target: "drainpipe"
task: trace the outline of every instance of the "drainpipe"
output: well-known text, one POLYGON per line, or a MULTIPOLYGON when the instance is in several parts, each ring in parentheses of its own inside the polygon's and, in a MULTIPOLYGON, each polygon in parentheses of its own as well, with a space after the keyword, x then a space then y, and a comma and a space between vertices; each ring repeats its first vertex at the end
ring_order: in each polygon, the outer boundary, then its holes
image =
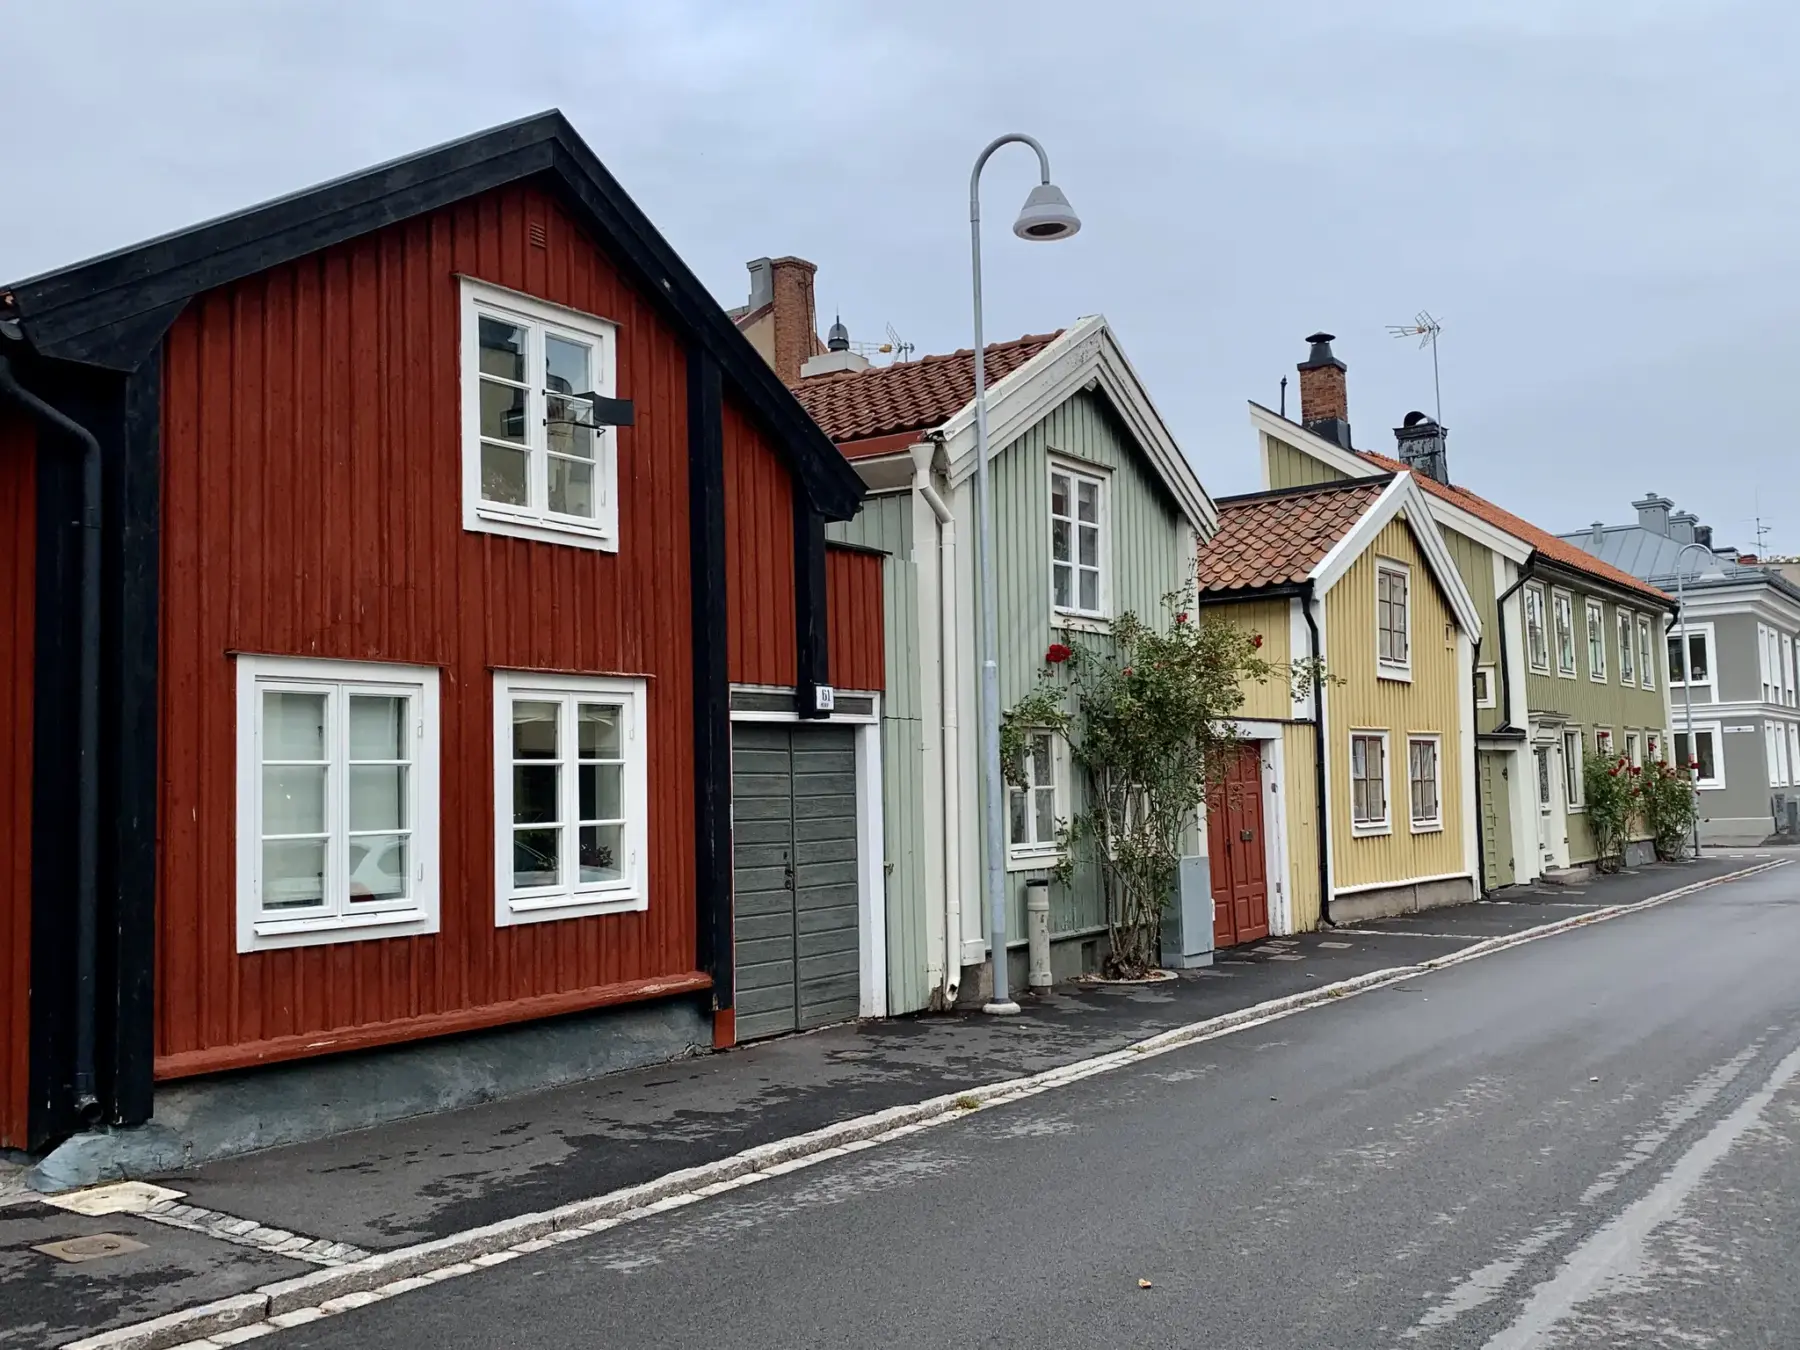
POLYGON ((945 936, 942 992, 945 1009, 954 1008, 959 995, 962 958, 960 875, 960 850, 948 846, 953 835, 960 838, 960 775, 958 723, 956 707, 957 631, 955 608, 955 517, 932 482, 932 466, 939 438, 916 443, 911 450, 919 492, 938 523, 938 611, 939 621, 940 745, 943 856, 941 861, 945 904, 945 936))
POLYGON ((1330 915, 1331 883, 1330 858, 1331 839, 1327 801, 1327 735, 1323 679, 1319 679, 1321 655, 1321 639, 1318 624, 1313 612, 1313 590, 1309 581, 1302 595, 1302 612, 1309 631, 1311 657, 1315 676, 1312 689, 1315 730, 1315 785, 1320 921, 1324 926, 1333 927, 1330 915))
POLYGON ((83 1125, 95 1124, 103 1114, 96 1090, 95 1062, 97 986, 99 799, 98 744, 102 487, 99 443, 90 431, 19 384, 6 357, 0 355, 0 390, 44 422, 82 443, 82 524, 78 722, 78 817, 77 822, 76 989, 74 1109, 83 1125))

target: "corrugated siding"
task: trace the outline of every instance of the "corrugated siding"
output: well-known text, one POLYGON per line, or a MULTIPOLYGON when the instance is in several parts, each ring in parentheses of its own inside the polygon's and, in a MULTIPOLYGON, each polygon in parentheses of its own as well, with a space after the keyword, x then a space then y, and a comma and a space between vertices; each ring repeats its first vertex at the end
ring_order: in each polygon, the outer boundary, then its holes
POLYGON ((735 683, 793 686, 797 677, 793 491, 789 471, 749 418, 728 395, 724 423, 728 563, 727 604, 732 616, 756 616, 754 622, 734 622, 729 625, 728 650, 729 677, 735 683))
POLYGON ((1284 728, 1284 780, 1282 788, 1286 806, 1285 821, 1293 927, 1294 932, 1311 931, 1318 926, 1320 909, 1315 760, 1316 730, 1311 724, 1295 724, 1284 728))
POLYGON ((1464 872, 1460 711, 1464 682, 1458 668, 1453 615, 1429 577, 1427 565, 1405 521, 1391 521, 1326 596, 1326 666, 1346 683, 1329 687, 1329 767, 1333 820, 1334 884, 1340 888, 1464 872), (1406 563, 1411 567, 1412 681, 1378 680, 1375 651, 1375 571, 1377 555, 1406 563), (1390 834, 1360 838, 1353 836, 1349 770, 1351 732, 1368 729, 1389 731, 1388 786, 1392 827, 1390 834), (1439 733, 1442 830, 1416 835, 1410 830, 1406 742, 1408 732, 1439 733))
POLYGON ((7 843, 0 855, 0 1147, 25 1148, 28 1124, 31 879, 31 803, 33 768, 33 701, 35 648, 36 522, 36 436, 32 425, 17 413, 0 412, 0 835, 7 843))
POLYGON ((198 297, 176 322, 166 343, 163 441, 162 712, 156 1058, 165 1076, 536 1015, 642 992, 635 983, 692 974, 696 954, 685 355, 683 345, 547 194, 528 186, 498 190, 198 297), (234 651, 434 665, 442 668, 442 933, 436 934, 242 955, 235 952, 234 651), (617 555, 463 531, 459 479, 459 272, 608 318, 619 323, 618 392, 637 403, 637 425, 619 433, 621 551, 617 555), (496 666, 648 675, 651 904, 645 913, 495 927, 491 671, 496 666), (527 242, 530 223, 544 226, 545 248, 527 242))
POLYGON ((1349 476, 1279 439, 1263 433, 1261 437, 1270 488, 1274 489, 1303 486, 1347 480, 1349 476))
POLYGON ((885 678, 882 587, 884 559, 877 555, 828 547, 826 552, 827 620, 830 679, 835 687, 854 690, 881 690, 885 678))
POLYGON ((1504 714, 1499 707, 1500 634, 1497 621, 1493 552, 1485 546, 1449 528, 1440 530, 1461 578, 1473 597, 1482 624, 1482 638, 1478 658, 1481 665, 1494 667, 1493 678, 1495 708, 1477 708, 1477 732, 1487 733, 1499 724, 1504 714))
POLYGON ((1263 636, 1263 642, 1258 654, 1277 668, 1276 674, 1265 683, 1247 682, 1244 687, 1245 701, 1238 715, 1248 718, 1285 720, 1293 715, 1293 703, 1286 673, 1291 659, 1290 601, 1285 598, 1206 605, 1202 612, 1206 621, 1223 623, 1242 631, 1263 636))
POLYGON ((913 536, 913 498, 910 492, 868 497, 853 521, 828 523, 827 538, 882 549, 888 556, 881 560, 884 643, 882 726, 884 845, 886 857, 886 920, 889 1012, 897 1014, 927 1007, 933 990, 925 977, 931 963, 927 876, 939 863, 928 851, 924 799, 925 749, 919 642, 919 583, 913 536))

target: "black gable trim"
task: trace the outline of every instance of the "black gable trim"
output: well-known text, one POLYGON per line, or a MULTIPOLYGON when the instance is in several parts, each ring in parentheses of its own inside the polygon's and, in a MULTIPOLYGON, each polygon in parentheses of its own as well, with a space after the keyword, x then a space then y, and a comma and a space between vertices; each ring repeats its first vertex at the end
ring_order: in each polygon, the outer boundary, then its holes
POLYGON ((116 252, 17 283, 7 288, 33 348, 44 355, 122 370, 136 368, 191 296, 512 182, 546 175, 634 280, 656 299, 683 334, 711 352, 723 375, 772 435, 809 500, 826 520, 850 519, 865 493, 860 478, 560 112, 551 110, 116 252))

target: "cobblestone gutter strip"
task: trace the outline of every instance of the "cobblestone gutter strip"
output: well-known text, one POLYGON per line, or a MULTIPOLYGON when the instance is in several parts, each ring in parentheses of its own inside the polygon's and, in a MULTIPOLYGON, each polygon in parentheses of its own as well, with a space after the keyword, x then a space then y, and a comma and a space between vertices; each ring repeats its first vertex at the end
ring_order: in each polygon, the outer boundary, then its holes
POLYGON ((334 1267, 367 1259, 371 1253, 356 1246, 260 1225, 255 1221, 177 1201, 165 1200, 144 1209, 142 1217, 162 1225, 189 1230, 229 1243, 326 1267, 334 1267))
POLYGON ((64 1350, 192 1350, 231 1345, 363 1306, 697 1202, 703 1199, 901 1138, 981 1109, 1009 1103, 1195 1043, 1211 1040, 1331 1002, 1579 928, 1658 906, 1702 890, 1786 865, 1781 859, 1704 880, 1633 903, 1606 907, 1520 932, 1484 940, 1464 950, 1416 964, 1387 968, 1163 1032, 1124 1049, 1024 1077, 988 1084, 889 1109, 746 1150, 712 1163, 672 1172, 653 1181, 416 1245, 361 1257, 253 1291, 68 1343, 64 1350))

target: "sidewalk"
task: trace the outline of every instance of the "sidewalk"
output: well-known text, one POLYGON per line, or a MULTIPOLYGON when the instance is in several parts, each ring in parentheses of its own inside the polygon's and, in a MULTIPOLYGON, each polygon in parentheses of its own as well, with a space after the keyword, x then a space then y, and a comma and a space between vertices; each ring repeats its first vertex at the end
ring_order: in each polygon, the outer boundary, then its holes
POLYGON ((1268 942, 1221 953, 1215 967, 1152 986, 1067 985, 1027 1003, 1021 1017, 1000 1020, 977 1013, 925 1016, 833 1028, 308 1144, 222 1161, 189 1173, 153 1178, 210 1214, 179 1213, 197 1232, 147 1215, 79 1216, 33 1199, 0 1207, 0 1350, 51 1344, 318 1269, 319 1265, 269 1250, 298 1238, 384 1251, 607 1192, 863 1114, 1058 1066, 1120 1049, 1157 1033, 1362 974, 1444 956, 1481 939, 1523 931, 1594 909, 1639 900, 1763 861, 1746 849, 1742 855, 1651 867, 1571 888, 1537 886, 1510 890, 1489 901, 1268 942), (35 1243, 104 1231, 142 1242, 145 1250, 67 1265, 32 1250, 35 1243))

